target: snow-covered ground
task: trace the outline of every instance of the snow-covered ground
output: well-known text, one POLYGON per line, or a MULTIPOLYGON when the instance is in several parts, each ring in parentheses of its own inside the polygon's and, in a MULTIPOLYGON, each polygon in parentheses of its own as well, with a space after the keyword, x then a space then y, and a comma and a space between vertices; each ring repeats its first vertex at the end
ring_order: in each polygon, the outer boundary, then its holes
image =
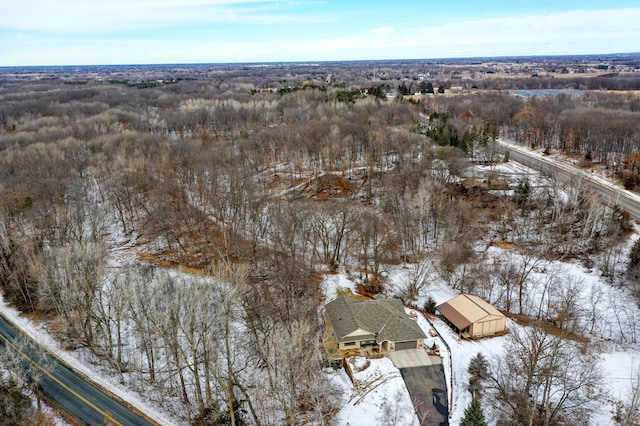
POLYGON ((399 371, 388 358, 373 359, 369 360, 361 357, 354 357, 349 360, 352 367, 357 386, 354 385, 344 369, 335 370, 327 373, 333 382, 340 390, 343 397, 343 405, 336 418, 337 424, 351 426, 383 424, 392 424, 412 426, 420 424, 416 415, 403 379, 399 371))
MULTIPOLYGON (((594 339, 600 349, 600 364, 603 375, 602 390, 607 397, 592 416, 593 424, 604 425, 614 425, 613 415, 616 401, 623 400, 629 393, 640 362, 640 345, 613 342, 616 336, 625 331, 618 318, 611 314, 615 309, 637 312, 637 306, 625 306, 623 292, 620 288, 612 287, 597 268, 589 270, 578 264, 557 261, 545 263, 545 267, 533 273, 532 283, 542 284, 549 273, 568 278, 557 282, 562 283, 581 282, 580 303, 587 310, 596 310, 591 313, 597 320, 597 326, 593 329, 594 339), (600 295, 596 303, 590 303, 596 293, 600 295)), ((503 336, 477 340, 461 340, 443 321, 436 319, 429 322, 420 315, 417 321, 428 336, 431 328, 435 329, 451 350, 450 354, 445 346, 436 341, 440 348, 448 387, 452 382, 452 407, 449 424, 458 426, 471 399, 471 395, 467 390, 469 375, 467 369, 469 362, 476 354, 481 353, 489 360, 504 353, 504 346, 507 336, 503 336)), ((374 420, 382 417, 384 409, 388 407, 390 395, 401 396, 403 392, 395 381, 382 384, 362 400, 367 408, 368 417, 364 417, 358 406, 353 404, 355 392, 345 372, 334 372, 331 379, 344 390, 345 398, 343 408, 338 417, 338 425, 380 424, 374 420)), ((438 305, 458 294, 433 272, 429 277, 430 282, 415 303, 421 307, 430 295, 438 305)), ((339 289, 355 291, 356 281, 345 273, 326 275, 321 287, 328 301, 336 297, 339 289)), ((387 294, 393 295, 404 286, 415 265, 388 267, 387 294)), ((371 364, 379 374, 392 374, 398 370, 385 360, 371 360, 371 364)), ((530 303, 535 303, 542 290, 536 284, 529 289, 530 303)), ((512 332, 522 327, 508 318, 506 327, 512 332)), ((493 246, 489 256, 499 258, 503 250, 493 246)), ((590 318, 586 316, 581 319, 588 325, 590 318)), ((629 247, 636 236, 624 244, 629 247)))

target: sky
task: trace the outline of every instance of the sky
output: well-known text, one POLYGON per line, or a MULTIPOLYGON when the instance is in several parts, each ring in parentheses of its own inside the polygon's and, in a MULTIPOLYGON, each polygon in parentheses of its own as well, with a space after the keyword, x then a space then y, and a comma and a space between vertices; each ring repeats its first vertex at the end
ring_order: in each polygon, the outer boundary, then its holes
POLYGON ((428 0, 293 0, 289 1, 245 0, 0 0, 0 66, 261 62, 357 60, 376 59, 420 59, 497 56, 548 55, 640 52, 640 6, 638 1, 548 0, 454 0, 447 2, 428 0))

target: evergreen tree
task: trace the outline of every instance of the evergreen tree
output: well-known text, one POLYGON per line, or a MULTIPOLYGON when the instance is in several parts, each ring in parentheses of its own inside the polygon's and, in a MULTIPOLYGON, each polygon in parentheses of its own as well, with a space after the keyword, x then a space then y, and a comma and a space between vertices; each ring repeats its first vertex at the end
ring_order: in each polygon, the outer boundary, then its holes
POLYGON ((435 93, 434 92, 434 88, 432 83, 431 82, 427 83, 426 92, 426 93, 431 94, 435 93))
POLYGON ((468 389, 475 398, 479 397, 482 391, 484 379, 485 381, 488 376, 488 365, 486 359, 482 354, 483 353, 479 353, 474 357, 472 358, 470 362, 468 367, 468 371, 470 375, 468 389))
POLYGON ((639 307, 640 305, 640 238, 634 244, 629 254, 629 260, 626 273, 627 277, 627 282, 629 286, 629 289, 639 307))
POLYGON ((629 262, 628 266, 630 270, 632 268, 636 268, 640 267, 640 239, 638 239, 633 245, 629 255, 629 262))
POLYGON ((23 386, 12 378, 6 379, 0 377, 0 425, 10 425, 31 424, 30 421, 34 418, 35 413, 33 401, 25 394, 23 386))
POLYGON ((428 300, 425 302, 424 309, 427 313, 434 314, 435 314, 436 308, 436 303, 432 296, 429 296, 428 300))
POLYGON ((627 268, 627 277, 630 284, 632 284, 632 291, 638 291, 638 283, 640 283, 640 238, 634 244, 629 254, 629 260, 627 268))
POLYGON ((404 96, 410 95, 411 94, 411 90, 410 85, 408 88, 405 82, 403 82, 398 88, 398 93, 404 96))
POLYGON ((515 191, 515 200, 517 204, 521 207, 525 205, 529 199, 530 194, 531 190, 528 179, 523 179, 518 181, 518 186, 515 191))
POLYGON ((473 398, 469 406, 465 409, 464 416, 459 426, 487 426, 481 406, 478 398, 473 398))

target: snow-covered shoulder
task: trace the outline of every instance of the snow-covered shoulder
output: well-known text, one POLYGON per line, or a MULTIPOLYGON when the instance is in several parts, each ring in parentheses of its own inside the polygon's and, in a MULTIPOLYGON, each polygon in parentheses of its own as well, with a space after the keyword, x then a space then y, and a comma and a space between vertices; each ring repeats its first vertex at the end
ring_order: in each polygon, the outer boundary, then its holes
POLYGON ((50 353, 65 363, 73 368, 73 370, 91 379, 91 381, 130 404, 150 418, 160 424, 169 426, 178 424, 175 420, 171 418, 156 407, 151 407, 134 392, 119 386, 114 378, 102 375, 95 368, 88 365, 75 354, 62 349, 57 341, 44 329, 27 318, 21 316, 17 310, 9 306, 0 294, 0 311, 7 319, 20 328, 23 332, 36 341, 45 349, 50 353))

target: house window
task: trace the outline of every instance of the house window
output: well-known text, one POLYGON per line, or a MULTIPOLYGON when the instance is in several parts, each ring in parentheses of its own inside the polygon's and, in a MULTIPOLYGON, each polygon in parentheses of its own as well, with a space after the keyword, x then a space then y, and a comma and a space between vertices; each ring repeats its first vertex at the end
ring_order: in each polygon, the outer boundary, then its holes
POLYGON ((344 342, 343 345, 346 346, 355 346, 356 344, 356 342, 344 342))

